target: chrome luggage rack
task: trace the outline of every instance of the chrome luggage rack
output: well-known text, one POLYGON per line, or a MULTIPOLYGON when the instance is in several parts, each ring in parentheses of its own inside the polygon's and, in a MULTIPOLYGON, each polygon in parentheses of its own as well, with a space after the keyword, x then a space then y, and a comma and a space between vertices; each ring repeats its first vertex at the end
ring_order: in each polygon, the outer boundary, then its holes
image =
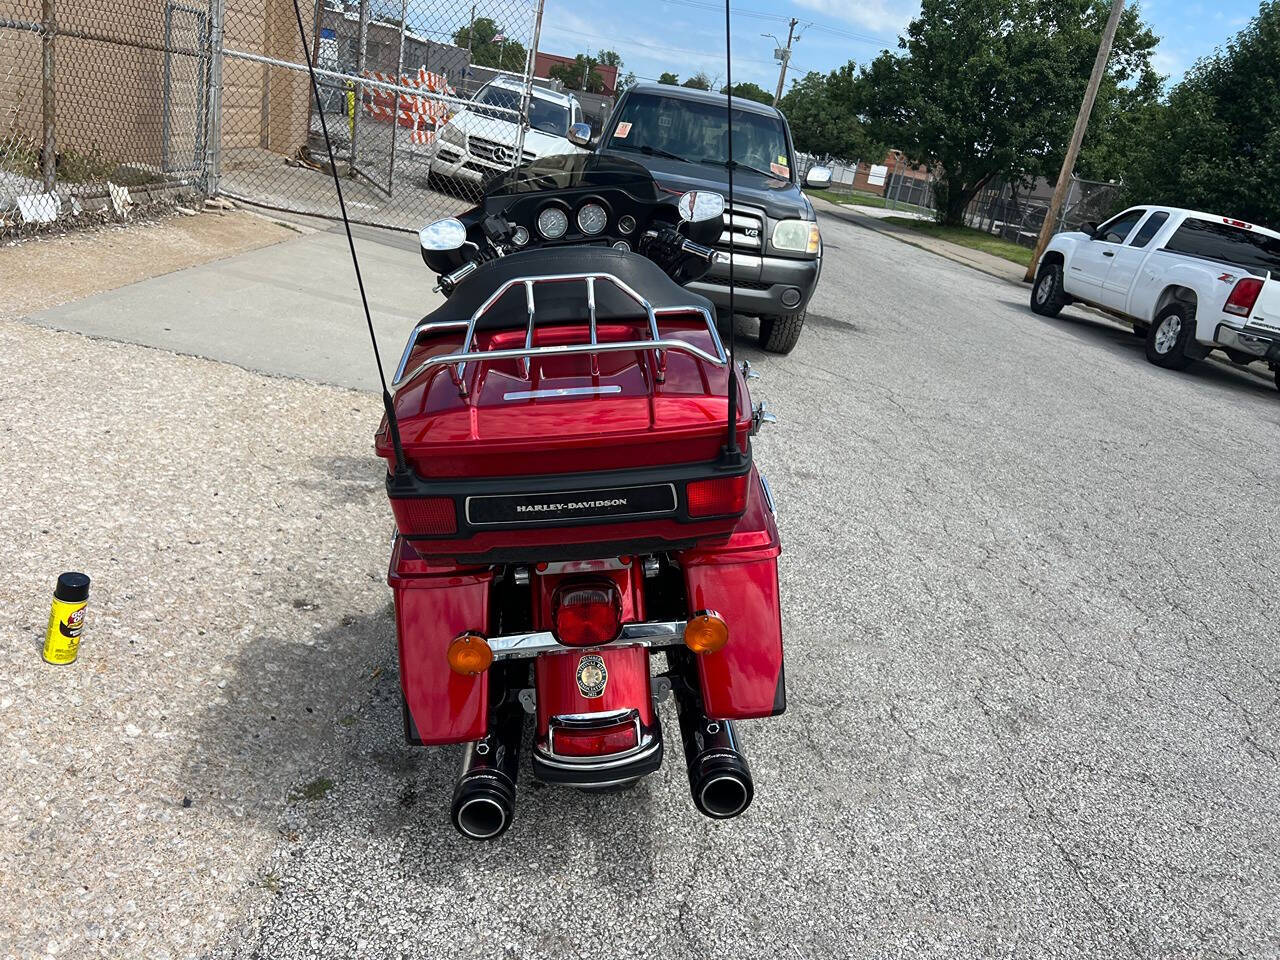
POLYGON ((592 375, 599 374, 596 357, 599 353, 650 350, 655 353, 657 382, 665 380, 666 351, 681 352, 718 367, 728 366, 728 360, 711 313, 704 307, 689 305, 654 308, 646 298, 612 274, 599 272, 514 277, 495 291, 467 320, 420 321, 411 332, 392 382, 393 386, 399 388, 434 367, 448 365, 451 377, 461 396, 468 395, 464 375, 467 362, 520 359, 523 379, 530 380, 533 357, 590 354, 592 358, 592 375), (534 347, 533 342, 536 319, 534 289, 538 284, 585 282, 590 338, 587 343, 534 347), (510 290, 519 285, 524 287, 528 319, 524 347, 485 351, 472 351, 477 322, 510 290), (598 281, 608 282, 642 308, 647 316, 649 338, 598 343, 595 286, 598 281), (714 356, 694 344, 679 340, 662 338, 658 328, 658 317, 691 313, 701 314, 715 349, 714 356), (423 335, 466 328, 466 333, 460 351, 429 357, 406 374, 410 354, 423 335))

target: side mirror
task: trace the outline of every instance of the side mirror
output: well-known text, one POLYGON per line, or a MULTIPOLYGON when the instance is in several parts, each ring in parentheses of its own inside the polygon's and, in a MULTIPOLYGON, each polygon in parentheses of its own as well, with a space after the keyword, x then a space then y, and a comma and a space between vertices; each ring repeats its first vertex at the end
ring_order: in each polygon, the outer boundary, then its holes
POLYGON ((569 128, 567 135, 567 139, 574 145, 586 148, 592 147, 592 136, 590 124, 580 122, 572 124, 569 128))
POLYGON ((1091 240, 1096 238, 1099 225, 1094 221, 1086 221, 1081 225, 1081 229, 1091 240))
POLYGON ((725 209, 725 200, 721 194, 709 191, 689 191, 682 195, 677 206, 680 218, 684 221, 694 223, 721 219, 725 209))
POLYGON ((809 170, 805 177, 804 186, 811 189, 828 189, 831 185, 833 173, 831 168, 823 166, 813 166, 809 170))
POLYGON ((461 248, 467 239, 466 227, 457 218, 445 218, 430 223, 419 232, 420 246, 425 251, 453 251, 461 248))
POLYGON ((465 261, 461 250, 467 242, 467 228, 461 221, 455 218, 446 218, 429 223, 419 232, 420 250, 424 262, 435 274, 445 274, 455 269, 465 261))

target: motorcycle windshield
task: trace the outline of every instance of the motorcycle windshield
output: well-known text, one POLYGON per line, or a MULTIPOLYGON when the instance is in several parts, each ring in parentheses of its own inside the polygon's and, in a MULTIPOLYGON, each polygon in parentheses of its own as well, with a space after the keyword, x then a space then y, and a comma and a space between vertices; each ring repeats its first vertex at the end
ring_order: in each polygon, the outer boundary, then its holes
POLYGON ((639 198, 658 199, 658 188, 650 173, 637 163, 617 156, 575 153, 542 157, 495 177, 485 185, 485 198, 490 199, 548 191, 578 188, 595 189, 621 189, 639 198))

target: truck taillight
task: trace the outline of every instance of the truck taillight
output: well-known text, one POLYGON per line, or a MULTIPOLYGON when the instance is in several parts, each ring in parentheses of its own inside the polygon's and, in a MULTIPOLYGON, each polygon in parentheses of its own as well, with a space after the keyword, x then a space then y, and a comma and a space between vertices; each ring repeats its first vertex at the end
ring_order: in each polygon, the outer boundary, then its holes
POLYGON ((1224 306, 1224 312, 1243 317, 1248 317, 1256 302, 1263 286, 1264 281, 1256 277, 1246 277, 1238 281, 1233 289, 1224 306))
POLYGON ((726 477, 695 481, 688 484, 686 492, 689 516, 699 518, 741 514, 746 510, 747 490, 749 474, 733 477, 726 477))
POLYGON ((555 592, 552 607, 552 632, 558 642, 571 646, 589 646, 608 643, 616 639, 621 631, 622 611, 621 595, 614 581, 602 579, 586 579, 563 584, 555 592))
POLYGON ((456 511, 453 499, 449 497, 409 497, 405 498, 392 498, 390 501, 398 530, 405 536, 436 536, 454 534, 457 529, 456 511))

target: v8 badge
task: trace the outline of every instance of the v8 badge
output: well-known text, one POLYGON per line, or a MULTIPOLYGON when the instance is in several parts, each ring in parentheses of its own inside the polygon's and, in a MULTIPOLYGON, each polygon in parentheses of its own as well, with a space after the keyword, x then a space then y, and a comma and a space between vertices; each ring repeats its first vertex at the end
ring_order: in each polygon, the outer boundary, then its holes
POLYGON ((590 654, 582 657, 579 662, 576 673, 577 684, 582 695, 588 698, 596 698, 603 695, 608 679, 608 673, 603 659, 600 655, 590 654))

